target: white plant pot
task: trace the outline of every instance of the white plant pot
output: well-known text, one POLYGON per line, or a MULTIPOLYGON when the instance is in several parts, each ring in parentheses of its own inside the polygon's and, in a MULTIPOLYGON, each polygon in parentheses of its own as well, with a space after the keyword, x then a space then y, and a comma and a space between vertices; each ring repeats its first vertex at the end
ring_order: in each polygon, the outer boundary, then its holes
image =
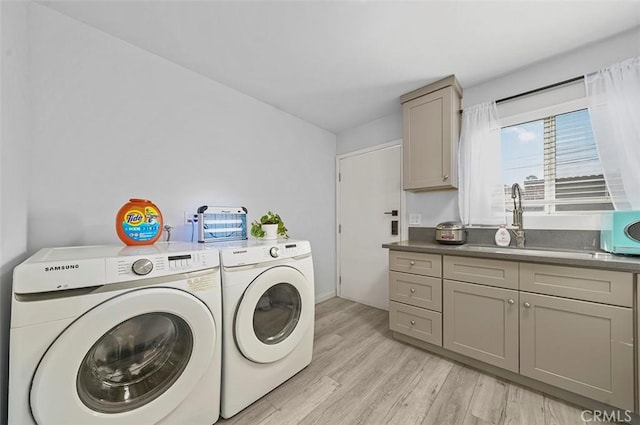
POLYGON ((278 238, 278 225, 276 224, 262 224, 262 230, 264 230, 265 234, 266 235, 262 239, 269 240, 274 240, 278 238))

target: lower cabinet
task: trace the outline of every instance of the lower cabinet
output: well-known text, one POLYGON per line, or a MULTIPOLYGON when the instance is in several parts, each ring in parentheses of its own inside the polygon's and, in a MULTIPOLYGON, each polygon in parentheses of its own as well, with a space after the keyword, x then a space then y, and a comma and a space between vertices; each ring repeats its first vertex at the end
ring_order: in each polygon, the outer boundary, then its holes
POLYGON ((634 410, 634 389, 633 316, 632 309, 536 294, 520 292, 520 374, 614 406, 634 410))
POLYGON ((634 409, 633 309, 473 284, 443 280, 443 347, 472 358, 605 403, 630 410, 634 409))
POLYGON ((443 285, 443 344, 444 348, 517 373, 518 369, 518 291, 466 283, 444 280, 443 285))
MULTIPOLYGON (((636 400, 640 409, 640 392, 636 393, 634 380, 640 377, 640 369, 635 366, 635 351, 640 345, 634 339, 633 287, 635 279, 631 273, 584 269, 575 267, 480 259, 445 255, 443 259, 441 288, 438 273, 422 276, 390 272, 390 326, 392 330, 540 382, 619 408, 639 412, 633 408, 636 400)), ((635 335, 640 339, 640 317, 638 323, 635 335)), ((637 304, 640 305, 640 291, 637 291, 637 304)))

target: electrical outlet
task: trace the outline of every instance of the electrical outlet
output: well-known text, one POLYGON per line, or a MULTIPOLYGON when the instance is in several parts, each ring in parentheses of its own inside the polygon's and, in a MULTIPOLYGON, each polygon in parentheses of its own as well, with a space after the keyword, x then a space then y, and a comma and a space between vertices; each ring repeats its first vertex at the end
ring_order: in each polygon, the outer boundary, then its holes
POLYGON ((421 223, 421 214, 409 214, 409 225, 420 225, 421 223))
POLYGON ((198 214, 190 212, 184 212, 184 223, 187 224, 195 223, 197 222, 198 214))

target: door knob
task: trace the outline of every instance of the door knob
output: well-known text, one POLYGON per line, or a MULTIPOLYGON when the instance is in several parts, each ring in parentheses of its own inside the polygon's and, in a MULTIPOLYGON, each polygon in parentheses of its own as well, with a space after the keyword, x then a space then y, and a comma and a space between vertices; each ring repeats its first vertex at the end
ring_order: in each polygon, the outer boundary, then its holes
POLYGON ((395 216, 393 217, 398 216, 398 210, 392 210, 388 212, 385 212, 384 214, 393 216, 395 216))
POLYGON ((415 293, 415 288, 411 288, 410 291, 411 293, 415 293))
POLYGON ((410 261, 410 265, 415 265, 415 261, 410 261))
POLYGON ((522 305, 526 308, 530 308, 531 307, 530 303, 526 302, 522 305))
POLYGON ((411 325, 415 325, 415 320, 411 320, 410 324, 411 322, 411 325))
POLYGON ((508 303, 512 305, 516 302, 512 299, 508 299, 508 303))
POLYGON ((448 180, 449 176, 447 175, 445 175, 441 178, 443 178, 443 182, 444 181, 448 180))

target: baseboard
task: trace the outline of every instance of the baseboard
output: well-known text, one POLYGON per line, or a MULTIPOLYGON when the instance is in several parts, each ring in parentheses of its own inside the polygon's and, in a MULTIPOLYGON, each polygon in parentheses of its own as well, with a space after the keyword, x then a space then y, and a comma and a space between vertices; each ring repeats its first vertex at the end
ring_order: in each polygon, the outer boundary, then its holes
POLYGON ((315 296, 315 303, 317 304, 319 303, 335 297, 336 297, 336 292, 335 290, 328 293, 323 294, 315 296))

